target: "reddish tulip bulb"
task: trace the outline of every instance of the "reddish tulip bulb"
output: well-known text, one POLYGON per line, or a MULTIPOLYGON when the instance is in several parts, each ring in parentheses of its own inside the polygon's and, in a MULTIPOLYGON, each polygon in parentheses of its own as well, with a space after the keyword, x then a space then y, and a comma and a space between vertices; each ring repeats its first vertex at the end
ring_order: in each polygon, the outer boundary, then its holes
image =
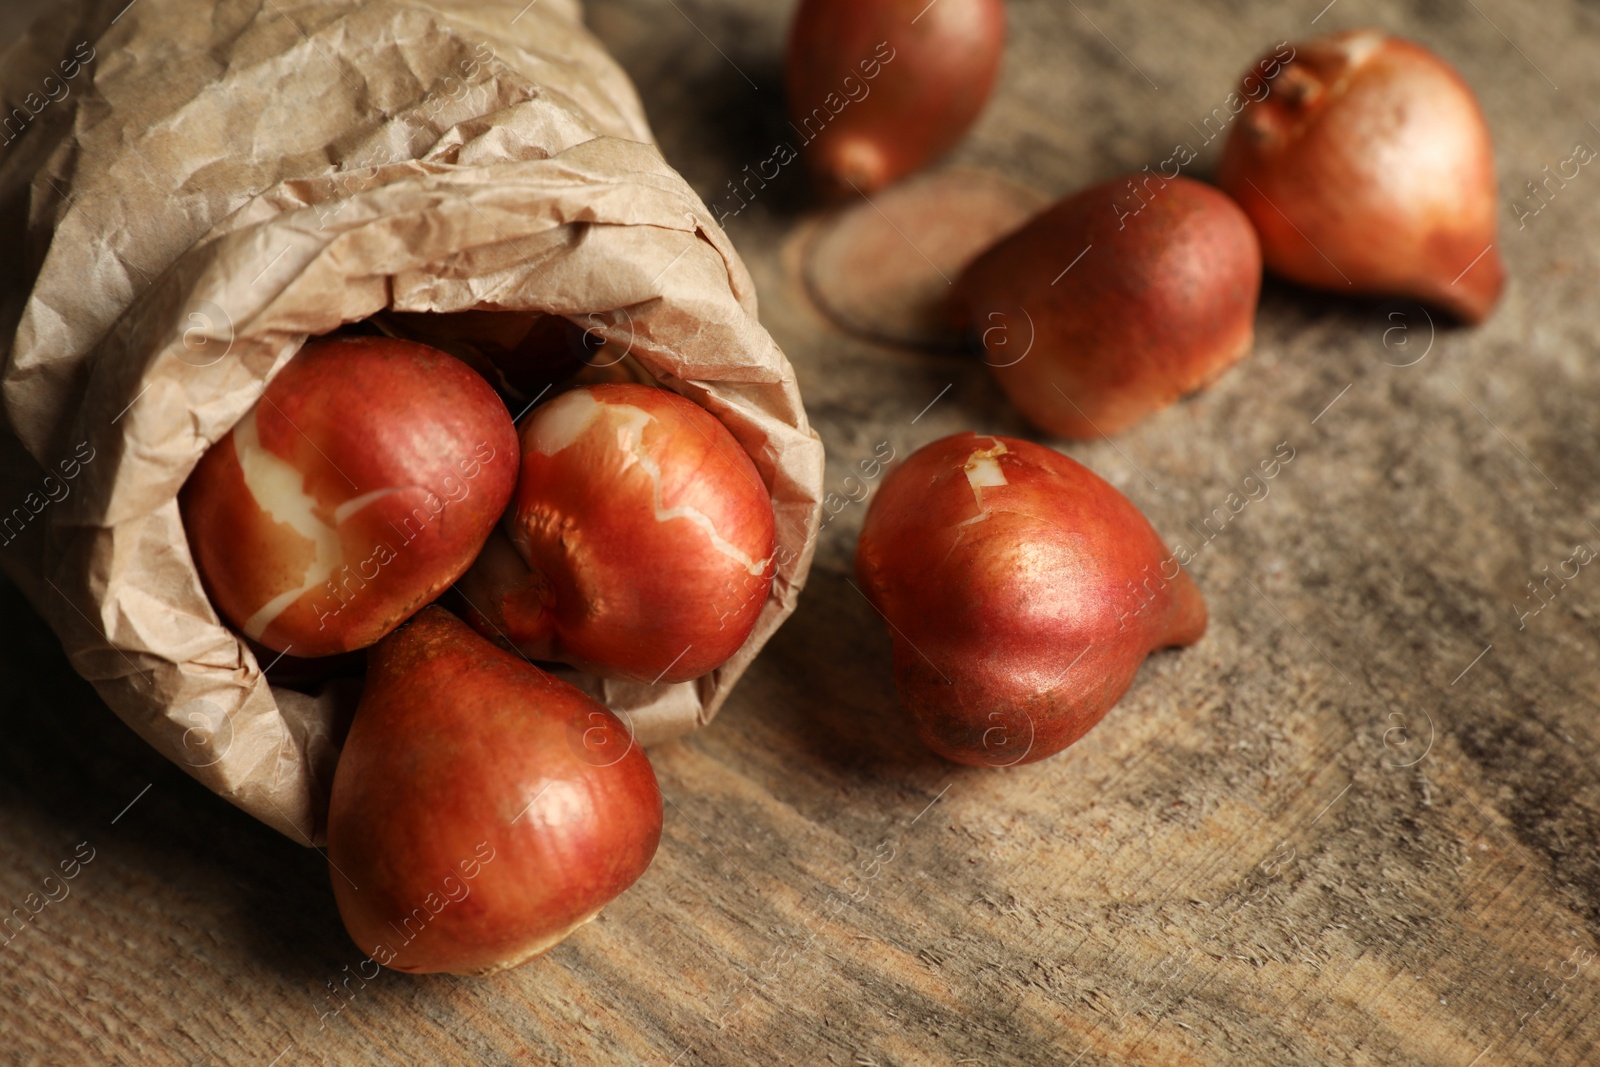
POLYGON ((189 543, 211 599, 223 616, 247 637, 277 651, 303 656, 329 655, 372 645, 445 589, 466 570, 504 510, 516 478, 516 437, 508 411, 488 383, 461 362, 428 346, 386 337, 311 340, 274 378, 255 407, 203 456, 179 497, 189 543))
POLYGON ((663 821, 662 799, 650 763, 621 722, 605 706, 511 654, 494 647, 441 608, 431 607, 374 649, 367 684, 335 773, 327 825, 330 874, 340 913, 354 942, 376 962, 401 971, 488 974, 521 964, 554 946, 642 876, 657 849, 663 821))
POLYGON ((1454 69, 1422 46, 1369 29, 1338 34, 1297 45, 1279 72, 1276 54, 1257 64, 1270 78, 1241 113, 1227 141, 1218 173, 1219 184, 1239 201, 1259 231, 1267 267, 1301 284, 1342 292, 1412 297, 1445 308, 1471 324, 1485 318, 1503 289, 1504 270, 1496 247, 1496 184, 1490 132, 1474 94, 1454 69))
POLYGON ((1036 426, 1059 437, 1083 438, 1112 434, 1213 381, 1250 351, 1261 278, 1261 252, 1249 220, 1232 200, 1212 187, 1190 180, 1143 173, 1098 184, 1064 199, 980 256, 959 278, 951 303, 953 317, 982 340, 986 362, 1013 403, 1036 426))
POLYGON ((790 34, 786 70, 789 113, 811 169, 831 196, 871 192, 943 155, 960 140, 982 109, 993 87, 1003 47, 1005 28, 1004 0, 831 0, 802 0, 790 34))
POLYGON ((675 682, 700 677, 724 663, 747 639, 769 594, 774 571, 775 521, 770 496, 748 454, 723 424, 704 409, 671 391, 641 385, 609 384, 571 390, 533 411, 521 426, 522 468, 506 530, 523 567, 495 542, 458 588, 476 610, 468 616, 486 636, 508 643, 533 659, 565 661, 597 674, 646 682, 675 682))
POLYGON ((897 692, 921 739, 937 753, 958 763, 995 766, 1030 762, 1054 755, 1080 738, 1122 697, 1147 654, 1162 647, 1193 644, 1204 633, 1208 613, 1199 591, 1137 508, 1105 481, 1068 457, 1027 441, 965 433, 942 439, 914 453, 886 479, 865 517, 855 563, 865 593, 890 624, 897 692))

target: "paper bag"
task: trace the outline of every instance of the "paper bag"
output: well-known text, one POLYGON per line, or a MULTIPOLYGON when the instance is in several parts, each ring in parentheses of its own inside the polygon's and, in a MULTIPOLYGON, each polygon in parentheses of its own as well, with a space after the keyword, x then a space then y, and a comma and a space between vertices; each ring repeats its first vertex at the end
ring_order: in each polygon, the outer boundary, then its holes
POLYGON ((772 496, 778 527, 777 578, 751 639, 727 665, 698 681, 659 687, 585 680, 587 687, 630 719, 645 744, 702 726, 793 606, 810 564, 822 477, 822 447, 808 426, 791 367, 759 322, 751 277, 702 202, 656 151, 633 88, 565 0, 287 0, 216 4, 206 0, 67 5, 10 50, 0 74, 7 118, 0 122, 0 345, 5 345, 0 450, 0 564, 54 628, 76 668, 133 729, 214 791, 301 842, 320 840, 336 746, 335 701, 268 686, 259 663, 207 602, 186 540, 175 497, 201 454, 239 420, 305 339, 384 311, 518 310, 562 314, 596 331, 658 381, 716 413, 751 455, 772 496))

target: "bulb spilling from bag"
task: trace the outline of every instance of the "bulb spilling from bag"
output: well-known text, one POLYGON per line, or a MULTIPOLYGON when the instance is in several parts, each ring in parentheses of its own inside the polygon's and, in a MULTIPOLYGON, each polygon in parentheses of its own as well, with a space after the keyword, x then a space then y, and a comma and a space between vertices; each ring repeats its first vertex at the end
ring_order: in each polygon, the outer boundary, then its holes
POLYGON ((663 801, 651 765, 626 726, 601 703, 483 639, 442 608, 431 606, 373 650, 366 687, 335 773, 327 822, 330 876, 341 916, 351 937, 373 960, 397 970, 482 975, 516 966, 545 952, 588 921, 643 874, 657 849, 663 824, 663 801))
POLYGON ((670 391, 641 385, 613 384, 574 389, 533 411, 521 425, 521 475, 505 526, 509 543, 493 538, 479 561, 456 587, 469 606, 468 619, 481 633, 534 659, 563 661, 603 676, 646 682, 675 682, 700 677, 724 663, 744 644, 768 598, 774 573, 775 521, 769 493, 743 446, 713 414, 670 391))
POLYGON ((253 409, 203 456, 179 497, 189 544, 212 602, 237 630, 268 648, 304 657, 329 655, 372 645, 442 592, 469 566, 506 506, 517 471, 516 433, 504 404, 484 379, 455 358, 421 344, 386 338, 361 337, 311 340, 272 380, 253 409))

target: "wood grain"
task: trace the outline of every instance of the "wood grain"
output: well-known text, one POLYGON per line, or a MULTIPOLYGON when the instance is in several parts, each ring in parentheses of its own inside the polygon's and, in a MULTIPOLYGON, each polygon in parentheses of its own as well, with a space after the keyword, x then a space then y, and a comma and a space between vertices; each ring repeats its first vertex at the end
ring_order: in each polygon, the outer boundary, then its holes
MULTIPOLYGON (((851 583, 850 558, 864 506, 851 503, 828 524, 807 596, 710 729, 653 753, 669 803, 660 858, 637 887, 542 962, 489 980, 351 976, 363 958, 339 926, 322 860, 211 797, 113 719, 13 591, 0 592, 0 908, 19 907, 85 841, 94 855, 0 952, 0 1063, 394 1063, 1035 1065, 1185 1064, 1578 1065, 1600 1062, 1599 573, 1586 566, 1535 616, 1524 585, 1600 537, 1600 335, 1593 298, 1600 275, 1600 173, 1586 168, 1520 229, 1509 202, 1598 131, 1600 13, 1586 3, 1332 4, 1013 1, 1009 50, 997 98, 956 160, 998 169, 1052 195, 1165 158, 1224 97, 1253 56, 1279 41, 1374 20, 1439 50, 1477 87, 1496 137, 1510 288, 1499 312, 1477 331, 1429 324, 1414 310, 1266 286, 1255 353, 1211 390, 1110 441, 1064 448, 1120 486, 1170 539, 1198 524, 1281 441, 1296 451, 1278 479, 1199 551, 1193 571, 1212 604, 1213 629, 1195 649, 1155 657, 1108 720, 1062 757, 1004 772, 954 768, 919 750, 895 711, 884 627, 851 583)), ((792 359, 829 452, 833 490, 884 441, 899 454, 961 428, 1024 433, 981 367, 965 359, 878 346, 834 332, 807 301, 797 268, 813 217, 800 174, 785 173, 728 223, 760 286, 764 320, 792 359)), ((638 82, 667 154, 712 204, 785 133, 778 62, 790 9, 745 0, 604 0, 589 19, 638 82)))

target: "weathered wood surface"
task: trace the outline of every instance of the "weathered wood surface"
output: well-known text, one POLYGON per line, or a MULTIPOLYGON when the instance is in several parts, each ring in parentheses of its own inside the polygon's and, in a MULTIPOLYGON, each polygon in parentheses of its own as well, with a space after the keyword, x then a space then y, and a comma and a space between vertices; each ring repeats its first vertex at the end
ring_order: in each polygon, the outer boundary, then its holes
MULTIPOLYGON (((386 974, 329 998, 363 958, 339 926, 322 860, 214 799, 122 727, 80 681, 15 593, 0 594, 0 905, 17 906, 86 841, 94 856, 0 957, 0 1061, 22 1063, 954 1064, 1282 1064, 1571 1065, 1600 1063, 1600 790, 1597 786, 1600 578, 1586 566, 1536 615, 1524 584, 1600 541, 1597 288, 1600 175, 1586 167, 1520 230, 1508 203, 1502 245, 1513 279, 1503 306, 1480 330, 1431 329, 1419 314, 1375 320, 1375 307, 1268 284, 1255 354, 1208 393, 1107 442, 1066 448, 1122 488, 1170 539, 1223 503, 1247 470, 1287 441, 1295 460, 1205 548, 1192 568, 1214 611, 1211 633, 1193 650, 1156 656, 1106 722, 1061 758, 1009 771, 960 770, 920 752, 894 710, 885 633, 848 578, 860 503, 830 523, 804 603, 708 731, 653 753, 669 803, 661 855, 638 886, 541 963, 487 981, 386 974)), ((1505 200, 1599 135, 1600 15, 1592 4, 1497 0, 1380 6, 1308 4, 1013 1, 1011 44, 998 97, 959 158, 1028 180, 1051 194, 1165 158, 1224 97, 1254 54, 1281 40, 1379 19, 1445 54, 1479 91, 1494 130, 1505 200)), ((728 224, 760 284, 764 318, 795 363, 830 456, 830 489, 885 441, 900 454, 959 428, 1021 431, 979 365, 846 339, 812 311, 795 279, 807 208, 799 176, 787 173, 728 224)), ((590 20, 639 83, 667 153, 710 201, 784 137, 778 62, 789 6, 692 0, 605 0, 590 20)))

